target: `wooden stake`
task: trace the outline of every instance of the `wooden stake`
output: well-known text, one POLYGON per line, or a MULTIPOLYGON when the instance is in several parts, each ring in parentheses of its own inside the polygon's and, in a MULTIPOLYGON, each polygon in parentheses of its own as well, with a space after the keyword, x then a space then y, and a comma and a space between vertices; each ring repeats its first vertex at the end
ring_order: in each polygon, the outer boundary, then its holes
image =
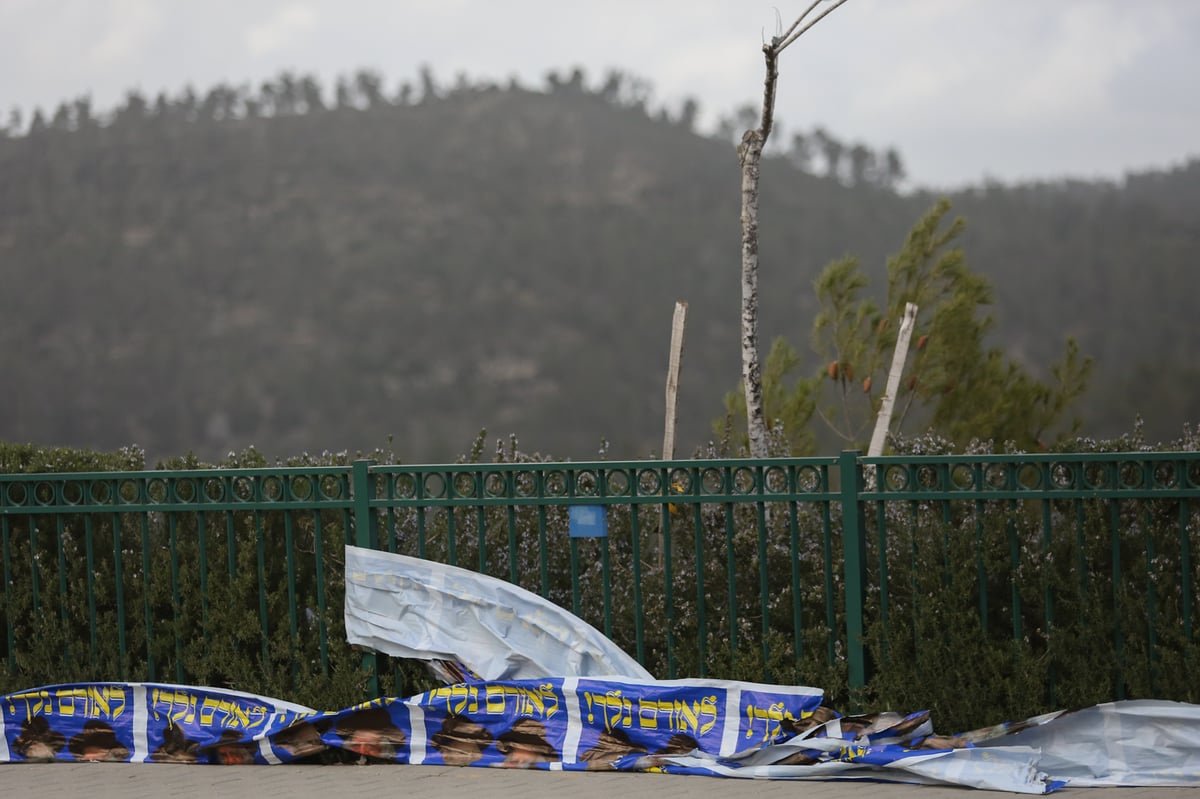
POLYGON ((673 460, 675 452, 675 442, 678 388, 687 306, 686 302, 678 301, 675 306, 672 324, 672 332, 665 395, 666 401, 665 424, 662 456, 662 460, 673 460))
POLYGON ((868 451, 868 457, 875 457, 881 455, 884 444, 908 351, 909 344, 919 307, 912 303, 906 303, 905 313, 900 328, 886 387, 881 402, 876 424, 868 451))

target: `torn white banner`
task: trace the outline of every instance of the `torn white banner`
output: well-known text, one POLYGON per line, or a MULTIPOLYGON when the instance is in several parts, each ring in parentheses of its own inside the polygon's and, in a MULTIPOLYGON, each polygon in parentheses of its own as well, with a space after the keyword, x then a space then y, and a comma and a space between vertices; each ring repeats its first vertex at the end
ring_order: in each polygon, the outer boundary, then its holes
POLYGON ((452 566, 375 550, 346 546, 345 627, 349 643, 368 647, 392 656, 428 660, 459 661, 485 680, 533 679, 547 677, 630 677, 647 680, 655 679, 641 665, 593 627, 567 611, 514 584, 452 566))

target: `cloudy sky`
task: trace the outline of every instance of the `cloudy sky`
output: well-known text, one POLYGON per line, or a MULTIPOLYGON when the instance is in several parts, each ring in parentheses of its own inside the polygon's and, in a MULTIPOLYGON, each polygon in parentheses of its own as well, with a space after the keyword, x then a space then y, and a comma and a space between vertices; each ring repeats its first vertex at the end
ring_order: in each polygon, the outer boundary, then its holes
MULTIPOLYGON (((899 148, 910 173, 921 185, 948 187, 991 178, 1009 182, 1030 178, 1118 177, 1126 170, 1170 166, 1200 152, 1200 0, 850 0, 794 44, 782 57, 778 110, 785 131, 822 125, 844 140, 899 148)), ((761 95, 763 38, 775 33, 777 12, 787 25, 810 0, 180 0, 0 0, 0 110, 51 108, 61 100, 89 93, 98 109, 110 109, 134 86, 151 95, 191 84, 201 91, 220 81, 254 84, 285 69, 317 74, 329 86, 335 77, 365 66, 382 72, 390 90, 428 63, 445 83, 462 71, 473 79, 505 80, 514 74, 527 85, 541 86, 546 71, 580 65, 595 84, 609 67, 622 69, 651 81, 657 103, 675 107, 687 96, 698 98, 707 121, 761 95)))

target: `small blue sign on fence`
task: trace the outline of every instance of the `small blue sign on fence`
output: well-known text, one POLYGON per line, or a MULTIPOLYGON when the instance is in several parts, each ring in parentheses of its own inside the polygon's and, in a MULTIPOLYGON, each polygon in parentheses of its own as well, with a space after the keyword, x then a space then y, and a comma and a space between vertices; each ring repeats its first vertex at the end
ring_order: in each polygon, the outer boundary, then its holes
POLYGON ((605 508, 601 506, 569 506, 569 534, 571 538, 592 537, 607 538, 607 522, 605 508))

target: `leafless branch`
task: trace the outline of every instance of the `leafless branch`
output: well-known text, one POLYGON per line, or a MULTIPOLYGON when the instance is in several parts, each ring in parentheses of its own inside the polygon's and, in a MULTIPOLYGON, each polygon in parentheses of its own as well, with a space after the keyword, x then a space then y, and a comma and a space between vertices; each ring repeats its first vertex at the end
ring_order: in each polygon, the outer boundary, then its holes
POLYGON ((848 431, 844 431, 838 427, 838 425, 826 415, 824 411, 819 406, 814 409, 827 426, 838 436, 847 442, 852 438, 848 431))
POLYGON ((780 35, 773 38, 772 43, 773 47, 786 40, 791 36, 794 31, 808 14, 811 13, 822 0, 813 0, 812 4, 796 19, 788 29, 780 35))
POLYGON ((780 53, 800 36, 845 2, 847 0, 837 0, 827 9, 806 25, 793 34, 791 32, 799 23, 821 0, 817 0, 800 17, 785 36, 788 36, 782 42, 773 47, 776 55, 780 53))

